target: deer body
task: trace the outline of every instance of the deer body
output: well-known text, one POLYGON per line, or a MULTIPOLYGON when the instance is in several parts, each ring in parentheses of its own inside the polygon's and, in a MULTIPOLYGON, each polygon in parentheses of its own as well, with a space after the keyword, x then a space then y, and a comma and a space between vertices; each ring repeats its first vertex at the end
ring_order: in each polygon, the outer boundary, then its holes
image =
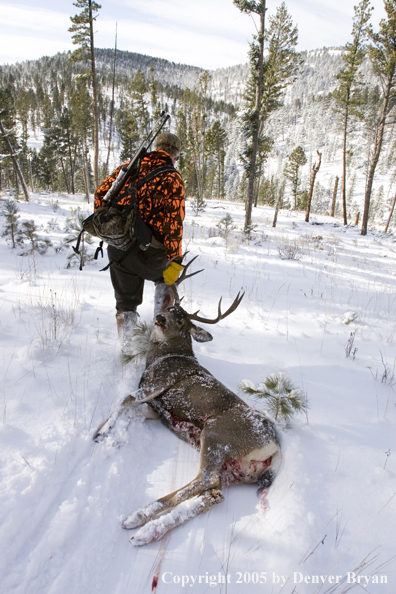
MULTIPOLYGON (((123 523, 123 528, 130 529, 144 526, 130 539, 133 544, 140 545, 159 539, 172 528, 207 510, 224 499, 220 489, 226 485, 241 483, 258 483, 263 490, 272 483, 280 464, 280 451, 274 425, 262 412, 253 409, 220 382, 207 370, 200 365, 193 352, 192 338, 200 342, 212 340, 212 336, 205 330, 194 325, 191 320, 192 316, 178 305, 174 305, 156 315, 156 322, 151 336, 146 368, 141 378, 137 399, 150 399, 150 406, 158 415, 161 421, 174 433, 200 451, 200 467, 197 477, 187 485, 132 514, 123 523)), ((128 405, 126 399, 123 403, 124 407, 128 405)))

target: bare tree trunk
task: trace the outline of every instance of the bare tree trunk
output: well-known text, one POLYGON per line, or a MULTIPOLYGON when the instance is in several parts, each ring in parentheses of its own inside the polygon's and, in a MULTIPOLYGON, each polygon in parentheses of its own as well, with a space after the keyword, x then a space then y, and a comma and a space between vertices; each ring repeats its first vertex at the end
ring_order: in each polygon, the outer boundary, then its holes
POLYGON ((109 173, 109 161, 110 157, 112 136, 113 126, 114 106, 115 96, 115 83, 116 67, 117 45, 117 22, 116 25, 115 42, 114 55, 113 68, 112 91, 112 97, 110 111, 109 137, 108 146, 108 150, 106 162, 106 175, 110 174, 109 173))
POLYGON ((257 207, 258 203, 258 198, 261 185, 261 177, 259 177, 255 186, 255 192, 254 207, 257 207))
POLYGON ((83 146, 83 177, 86 196, 87 203, 89 204, 90 200, 89 185, 89 176, 86 157, 86 152, 85 143, 83 146))
POLYGON ((93 29, 92 6, 91 0, 89 0, 89 4, 90 36, 90 51, 91 55, 92 77, 93 98, 94 118, 94 180, 95 188, 99 187, 99 126, 98 107, 97 90, 96 71, 94 47, 94 33, 93 29))
POLYGON ((274 217, 272 227, 275 228, 277 223, 278 212, 280 207, 281 200, 283 195, 283 189, 282 186, 279 190, 277 201, 276 203, 274 217))
POLYGON ((388 79, 384 94, 384 101, 379 124, 378 131, 376 135, 373 153, 367 179, 366 186, 364 204, 364 209, 362 221, 362 227, 361 234, 366 236, 367 231, 371 194, 375 171, 377 166, 381 151, 384 132, 385 127, 386 117, 388 110, 389 100, 392 87, 392 81, 388 79))
POLYGON ((318 164, 314 163, 312 167, 312 171, 311 175, 310 186, 307 205, 306 213, 305 222, 309 222, 310 211, 314 186, 316 176, 320 168, 321 163, 321 159, 322 153, 320 153, 317 149, 317 155, 318 153, 319 160, 318 164))
POLYGON ((340 177, 336 176, 335 181, 333 195, 332 203, 331 208, 330 216, 333 217, 335 216, 335 210, 337 193, 338 187, 339 178, 340 177))
MULTIPOLYGON (((1 120, 0 121, 0 131, 3 136, 10 154, 14 167, 17 181, 19 176, 19 178, 25 195, 26 201, 29 201, 29 194, 27 186, 25 182, 23 174, 18 161, 15 154, 7 133, 5 129, 1 120)), ((17 188, 18 186, 18 180, 17 183, 17 188)))
POLYGON ((74 168, 75 170, 75 159, 73 159, 72 155, 70 137, 69 130, 67 130, 68 148, 69 157, 70 169, 70 173, 71 191, 74 196, 75 192, 75 184, 74 180, 75 174, 74 168))
POLYGON ((260 14, 260 31, 258 35, 259 42, 258 63, 256 90, 255 113, 255 118, 253 130, 251 159, 250 164, 246 204, 245 222, 244 226, 245 230, 250 226, 251 222, 253 202, 254 202, 254 185, 256 173, 256 165, 258 149, 259 133, 260 123, 261 101, 262 90, 263 70, 264 58, 263 60, 264 48, 265 14, 266 10, 266 0, 262 0, 262 10, 260 14))
MULTIPOLYGON (((347 225, 347 215, 346 192, 346 152, 347 134, 348 112, 348 104, 345 109, 344 127, 343 134, 343 162, 342 166, 343 170, 342 177, 342 193, 343 215, 344 225, 347 225)), ((350 92, 348 88, 348 95, 347 102, 349 102, 349 96, 350 92)))
POLYGON ((68 181, 66 173, 64 166, 63 158, 61 156, 61 164, 64 177, 66 187, 68 195, 69 194, 70 194, 69 182, 68 181))
POLYGON ((388 230, 391 219, 393 215, 394 210, 396 203, 396 192, 394 198, 389 216, 384 230, 385 234, 388 230))
POLYGON ((29 152, 29 159, 28 157, 29 165, 29 169, 30 183, 32 192, 34 192, 34 186, 33 179, 32 166, 30 154, 29 152))
POLYGON ((360 212, 358 212, 355 219, 355 226, 358 226, 359 222, 360 214, 360 212))
POLYGON ((16 193, 18 197, 19 195, 19 189, 18 174, 17 169, 14 164, 13 170, 14 169, 15 183, 16 189, 16 193))

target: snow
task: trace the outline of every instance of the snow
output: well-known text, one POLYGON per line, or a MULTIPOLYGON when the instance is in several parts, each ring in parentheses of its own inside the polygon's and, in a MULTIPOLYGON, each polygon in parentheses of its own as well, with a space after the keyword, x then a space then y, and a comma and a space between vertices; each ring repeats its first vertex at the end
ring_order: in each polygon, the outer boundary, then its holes
MULTIPOLYGON (((213 342, 193 344, 199 362, 234 392, 242 379, 259 385, 269 374, 282 370, 309 396, 308 416, 298 415, 288 426, 278 425, 282 449, 282 466, 267 496, 269 509, 262 514, 254 485, 224 487, 225 501, 174 530, 162 540, 137 548, 128 543, 134 532, 121 529, 123 518, 194 479, 200 455, 156 421, 147 421, 137 411, 118 420, 112 434, 97 445, 91 437, 121 399, 136 390, 143 365, 122 365, 116 332, 114 301, 108 272, 100 272, 102 261, 87 265, 81 273, 77 268, 66 269, 66 254, 50 248, 44 256, 21 256, 1 238, 0 301, 2 420, 0 427, 0 545, 0 592, 8 594, 120 594, 153 591, 166 593, 195 592, 301 594, 340 593, 356 586, 374 594, 392 592, 396 585, 395 545, 396 515, 396 417, 394 384, 396 316, 395 277, 396 249, 393 236, 371 232, 364 238, 355 226, 343 227, 340 220, 315 215, 313 225, 305 223, 303 213, 280 212, 277 229, 272 228, 273 209, 261 206, 254 210, 255 231, 250 242, 242 241, 243 204, 208 201, 207 210, 194 218, 188 202, 184 246, 205 271, 187 280, 181 288, 184 308, 214 318, 220 296, 225 310, 241 288, 246 294, 238 310, 211 329, 213 342), (217 235, 216 223, 227 211, 238 228, 225 240, 217 235), (302 254, 299 260, 283 260, 278 251, 287 241, 298 242, 302 254), (353 352, 347 358, 345 347, 354 332, 353 352)), ((34 219, 56 247, 62 241, 64 223, 72 208, 89 209, 81 196, 34 194, 30 203, 20 203, 21 218, 34 219), (57 219, 59 230, 45 231, 51 219, 57 219)), ((142 320, 150 321, 153 309, 153 285, 147 282, 144 303, 139 310, 142 320)), ((244 395, 248 403, 259 408, 264 404, 244 395)))

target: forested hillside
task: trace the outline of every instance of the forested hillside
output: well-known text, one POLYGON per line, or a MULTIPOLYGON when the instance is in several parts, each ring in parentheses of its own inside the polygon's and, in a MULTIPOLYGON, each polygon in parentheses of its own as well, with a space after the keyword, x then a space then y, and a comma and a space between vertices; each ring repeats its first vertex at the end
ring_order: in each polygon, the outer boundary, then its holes
MULTIPOLYGON (((211 71, 130 52, 96 49, 99 96, 100 172, 102 177, 131 155, 161 109, 169 110, 172 116, 171 128, 182 137, 183 149, 178 166, 184 177, 189 195, 195 197, 197 209, 204 207, 204 200, 212 198, 243 199, 246 189, 246 176, 241 154, 245 147, 240 118, 246 108, 244 95, 250 71, 247 64, 211 71)), ((36 191, 85 192, 87 199, 94 190, 92 170, 92 146, 93 124, 92 95, 84 64, 70 62, 66 54, 0 67, 1 120, 19 160, 28 187, 36 191)), ((343 66, 341 49, 323 49, 301 54, 301 63, 294 81, 286 90, 282 106, 272 112, 265 123, 264 134, 270 141, 262 154, 255 191, 257 203, 273 205, 280 199, 280 208, 305 208, 311 173, 319 150, 322 155, 313 195, 312 212, 330 213, 336 178, 341 178, 342 136, 342 113, 332 94, 337 85, 336 75, 343 66), (290 170, 290 157, 298 146, 303 156, 294 180, 290 170)), ((355 222, 356 214, 361 211, 370 152, 373 146, 381 98, 380 81, 373 73, 367 57, 360 69, 362 74, 361 95, 364 100, 360 115, 350 119, 348 132, 347 173, 347 206, 348 222, 355 222)), ((370 226, 378 225, 387 219, 393 199, 394 165, 394 126, 391 119, 385 130, 383 147, 375 178, 370 214, 370 226)), ((2 189, 14 194, 22 192, 4 137, 0 141, 2 161, 2 189)), ((341 214, 340 189, 338 184, 335 213, 341 214)))

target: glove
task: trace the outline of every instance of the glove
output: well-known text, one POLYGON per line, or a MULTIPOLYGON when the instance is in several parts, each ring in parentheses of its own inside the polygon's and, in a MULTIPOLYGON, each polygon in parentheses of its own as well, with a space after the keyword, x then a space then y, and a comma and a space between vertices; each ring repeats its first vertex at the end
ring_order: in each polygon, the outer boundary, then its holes
POLYGON ((181 271, 183 270, 184 266, 181 265, 173 261, 169 264, 169 265, 163 272, 163 276, 165 284, 170 285, 174 284, 174 283, 178 278, 181 271))

